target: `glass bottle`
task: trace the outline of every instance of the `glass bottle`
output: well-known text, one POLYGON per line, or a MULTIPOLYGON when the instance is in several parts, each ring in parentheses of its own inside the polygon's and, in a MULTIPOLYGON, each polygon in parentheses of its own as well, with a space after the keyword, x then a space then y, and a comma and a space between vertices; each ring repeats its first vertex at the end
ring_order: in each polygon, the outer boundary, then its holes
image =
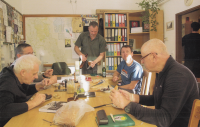
POLYGON ((102 77, 106 77, 106 73, 105 62, 103 62, 102 73, 102 77))

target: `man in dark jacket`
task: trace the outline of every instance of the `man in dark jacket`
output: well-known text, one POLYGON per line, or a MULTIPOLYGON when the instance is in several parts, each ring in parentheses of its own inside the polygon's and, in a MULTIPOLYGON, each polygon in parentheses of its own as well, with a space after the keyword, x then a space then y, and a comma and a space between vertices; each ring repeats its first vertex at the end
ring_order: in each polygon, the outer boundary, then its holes
POLYGON ((112 100, 114 105, 125 110, 126 112, 131 114, 138 119, 148 123, 154 124, 159 127, 187 127, 188 125, 190 115, 193 103, 194 100, 199 98, 198 92, 199 93, 196 80, 194 76, 190 70, 183 65, 175 61, 168 53, 165 44, 161 40, 157 39, 152 39, 142 45, 141 52, 142 57, 141 62, 145 67, 148 71, 157 73, 153 95, 141 95, 131 94, 125 91, 121 90, 112 90, 110 97, 112 100), (149 109, 140 105, 155 106, 155 109, 149 109))
POLYGON ((50 79, 46 79, 41 82, 36 84, 30 85, 28 85, 32 83, 34 79, 38 78, 38 74, 40 62, 34 55, 24 55, 17 59, 14 67, 6 67, 1 71, 0 76, 0 127, 3 127, 9 119, 13 117, 14 116, 21 114, 39 105, 45 101, 45 94, 42 94, 36 93, 38 91, 48 84, 49 80, 50 79), (30 98, 34 93, 35 97, 31 100, 29 100, 30 98))

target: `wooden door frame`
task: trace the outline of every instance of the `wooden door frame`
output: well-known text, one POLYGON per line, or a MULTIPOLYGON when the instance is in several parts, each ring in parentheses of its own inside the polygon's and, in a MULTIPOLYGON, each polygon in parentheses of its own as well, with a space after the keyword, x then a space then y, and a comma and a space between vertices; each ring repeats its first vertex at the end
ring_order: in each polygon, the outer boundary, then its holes
POLYGON ((176 17, 176 62, 177 60, 180 64, 182 62, 182 58, 184 58, 180 55, 182 55, 182 15, 184 15, 195 11, 200 10, 200 5, 197 6, 189 9, 176 14, 175 17, 176 15, 175 19, 176 17))

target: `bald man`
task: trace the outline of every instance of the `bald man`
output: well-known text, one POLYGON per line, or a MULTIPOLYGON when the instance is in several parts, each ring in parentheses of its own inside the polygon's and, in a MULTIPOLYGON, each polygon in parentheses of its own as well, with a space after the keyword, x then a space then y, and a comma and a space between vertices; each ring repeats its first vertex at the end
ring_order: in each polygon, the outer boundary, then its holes
POLYGON ((151 124, 154 124, 159 127, 187 127, 188 125, 190 115, 193 103, 194 100, 199 98, 198 93, 199 93, 196 80, 194 76, 190 70, 181 64, 175 61, 168 53, 165 44, 161 40, 157 39, 152 39, 143 44, 141 51, 141 56, 142 54, 141 63, 145 66, 148 71, 157 73, 156 76, 154 91, 153 95, 142 95, 132 94, 122 90, 112 90, 110 97, 112 100, 114 105, 125 110, 126 112, 131 114, 138 119, 151 124), (155 109, 149 109, 140 105, 155 106, 155 109))

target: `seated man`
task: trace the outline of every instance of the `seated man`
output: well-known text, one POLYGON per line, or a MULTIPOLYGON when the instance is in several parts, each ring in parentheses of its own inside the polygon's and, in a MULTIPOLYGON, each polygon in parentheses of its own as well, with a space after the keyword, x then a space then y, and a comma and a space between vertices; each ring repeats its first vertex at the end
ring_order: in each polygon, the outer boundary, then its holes
POLYGON ((154 90, 153 95, 142 95, 132 94, 122 90, 112 90, 110 97, 112 100, 114 105, 125 110, 125 112, 130 113, 138 119, 151 124, 154 124, 159 127, 187 127, 189 120, 192 107, 194 100, 199 98, 198 92, 199 94, 197 83, 195 78, 191 71, 188 68, 174 60, 169 54, 165 45, 161 40, 157 39, 152 39, 143 44, 141 49, 141 53, 142 57, 141 62, 146 68, 150 72, 156 72, 156 78, 154 90), (141 105, 155 106, 155 109, 152 109, 144 107, 141 105))
POLYGON ((115 72, 114 71, 113 77, 113 81, 116 82, 119 78, 120 73, 121 74, 122 82, 120 87, 119 85, 119 88, 124 89, 132 93, 140 94, 142 81, 143 73, 143 69, 141 65, 132 58, 133 57, 133 53, 130 46, 128 45, 124 45, 121 49, 121 55, 123 59, 123 60, 120 64, 115 72))
MULTIPOLYGON (((33 54, 33 50, 31 46, 32 45, 30 45, 26 43, 22 44, 20 44, 16 47, 15 52, 15 57, 16 59, 24 55, 29 54, 33 54)), ((53 69, 49 69, 47 70, 42 74, 38 74, 38 78, 33 81, 35 82, 39 82, 43 80, 45 78, 50 78, 50 84, 56 83, 57 81, 57 76, 53 75, 55 76, 52 76, 53 72, 53 69)), ((11 64, 13 65, 16 63, 14 62, 11 64)))
POLYGON ((4 127, 3 126, 8 120, 14 116, 21 114, 39 105, 45 101, 45 94, 41 94, 37 93, 36 92, 40 90, 45 86, 49 85, 49 79, 45 79, 41 82, 36 84, 28 85, 32 83, 34 79, 38 78, 38 73, 40 62, 34 55, 24 55, 16 60, 15 66, 2 68, 3 69, 0 74, 0 127, 4 127), (35 94, 35 96, 32 100, 28 100, 30 99, 30 95, 32 95, 35 94))

